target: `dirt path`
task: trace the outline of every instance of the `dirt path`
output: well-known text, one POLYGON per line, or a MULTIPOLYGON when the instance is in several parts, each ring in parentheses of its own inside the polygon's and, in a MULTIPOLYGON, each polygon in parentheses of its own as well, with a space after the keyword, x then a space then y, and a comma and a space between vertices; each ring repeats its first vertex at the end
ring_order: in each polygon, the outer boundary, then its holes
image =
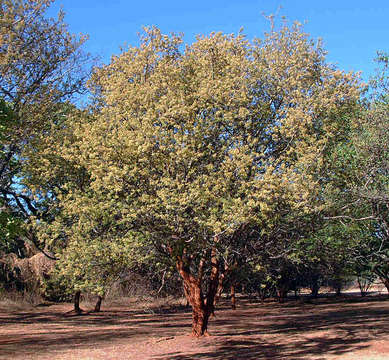
POLYGON ((190 331, 191 313, 182 309, 168 313, 156 313, 141 311, 133 311, 116 308, 96 314, 89 314, 81 316, 63 316, 65 312, 71 309, 70 304, 36 308, 28 311, 8 313, 0 309, 0 359, 125 359, 138 360, 143 359, 170 360, 211 359, 215 360, 236 359, 270 359, 274 360, 295 359, 362 359, 381 360, 389 358, 389 301, 378 298, 358 298, 340 302, 333 302, 322 300, 316 304, 300 304, 296 302, 289 302, 284 305, 273 303, 260 304, 241 301, 237 310, 233 311, 225 307, 216 312, 216 318, 212 319, 209 326, 212 336, 200 339, 194 339, 187 335, 190 331))

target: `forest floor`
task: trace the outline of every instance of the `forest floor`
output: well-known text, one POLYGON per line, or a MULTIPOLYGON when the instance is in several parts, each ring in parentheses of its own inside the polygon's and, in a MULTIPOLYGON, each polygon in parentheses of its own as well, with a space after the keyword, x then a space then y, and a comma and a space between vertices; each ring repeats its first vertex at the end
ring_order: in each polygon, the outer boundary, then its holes
POLYGON ((136 303, 131 305, 103 304, 101 313, 86 313, 80 316, 71 315, 72 304, 58 304, 27 309, 5 309, 0 303, 0 359, 81 359, 181 360, 200 359, 224 360, 229 359, 268 359, 277 360, 300 359, 353 359, 376 360, 389 359, 389 301, 387 295, 362 297, 350 294, 338 298, 328 297, 304 302, 290 299, 283 305, 270 300, 263 303, 239 297, 236 311, 229 309, 229 304, 225 299, 208 325, 211 336, 198 339, 190 337, 191 312, 183 306, 137 307, 136 303))

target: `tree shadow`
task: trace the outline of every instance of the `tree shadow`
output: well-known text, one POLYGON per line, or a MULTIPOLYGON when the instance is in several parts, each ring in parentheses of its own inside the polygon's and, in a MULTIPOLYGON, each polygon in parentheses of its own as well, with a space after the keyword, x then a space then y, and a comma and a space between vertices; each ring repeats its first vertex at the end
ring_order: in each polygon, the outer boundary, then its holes
POLYGON ((190 314, 186 313, 163 314, 147 313, 141 310, 135 311, 124 311, 120 310, 102 311, 97 313, 87 312, 77 315, 68 316, 65 312, 54 312, 49 309, 45 311, 34 311, 18 312, 10 314, 0 312, 0 358, 11 359, 16 356, 23 357, 46 355, 51 351, 60 352, 73 348, 79 350, 126 342, 143 342, 149 338, 173 336, 190 326, 190 314), (11 326, 11 330, 8 335, 7 331, 11 326))
POLYGON ((15 313, 0 312, 0 357, 10 359, 16 356, 26 358, 74 349, 89 349, 120 344, 138 344, 161 338, 174 338, 168 351, 163 349, 153 358, 157 360, 221 359, 301 359, 315 356, 324 359, 331 355, 338 355, 367 348, 370 340, 385 338, 389 333, 388 302, 375 299, 349 299, 303 304, 296 302, 289 302, 285 305, 276 303, 254 304, 242 299, 238 310, 219 310, 208 326, 212 336, 206 340, 195 341, 184 351, 178 351, 180 336, 190 331, 191 313, 186 308, 156 313, 147 313, 143 310, 125 310, 117 309, 107 310, 97 313, 87 313, 81 316, 66 316, 55 307, 15 313))
POLYGON ((222 318, 214 320, 211 325, 211 331, 214 336, 214 342, 202 343, 197 353, 186 354, 179 352, 172 352, 159 356, 154 357, 155 360, 224 359, 272 359, 277 360, 286 359, 309 359, 313 357, 320 359, 325 359, 331 355, 339 355, 369 348, 369 341, 387 337, 389 333, 389 320, 388 303, 375 299, 360 299, 342 302, 338 298, 335 302, 305 306, 299 306, 295 303, 285 307, 278 304, 267 304, 264 308, 250 306, 234 312, 226 311, 222 318))
POLYGON ((210 351, 204 351, 200 353, 187 355, 183 354, 171 353, 160 356, 153 357, 154 360, 181 360, 204 359, 223 360, 248 359, 252 360, 267 359, 277 360, 296 359, 310 359, 313 355, 317 359, 323 360, 327 359, 328 355, 341 355, 349 352, 366 348, 368 346, 360 344, 360 339, 327 339, 323 337, 319 337, 306 340, 295 341, 288 344, 277 342, 268 342, 264 340, 253 341, 241 340, 228 340, 217 345, 216 348, 210 351))

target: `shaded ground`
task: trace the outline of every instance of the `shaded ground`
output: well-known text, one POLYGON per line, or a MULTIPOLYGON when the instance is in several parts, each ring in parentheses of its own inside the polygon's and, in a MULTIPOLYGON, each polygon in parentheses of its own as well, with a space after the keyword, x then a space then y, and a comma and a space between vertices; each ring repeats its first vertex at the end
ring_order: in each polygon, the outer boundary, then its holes
POLYGON ((0 359, 125 359, 138 360, 143 359, 168 360, 211 359, 215 360, 236 359, 373 359, 378 360, 389 359, 389 301, 382 297, 348 297, 340 300, 330 299, 321 299, 313 303, 300 303, 292 300, 285 304, 270 302, 260 304, 241 299, 237 311, 228 310, 226 303, 217 311, 209 326, 212 336, 200 339, 194 339, 187 335, 190 331, 191 313, 183 308, 156 312, 140 310, 128 310, 122 307, 115 307, 97 314, 88 314, 81 316, 64 316, 65 311, 71 310, 71 304, 38 307, 27 311, 7 312, 0 308, 0 359))

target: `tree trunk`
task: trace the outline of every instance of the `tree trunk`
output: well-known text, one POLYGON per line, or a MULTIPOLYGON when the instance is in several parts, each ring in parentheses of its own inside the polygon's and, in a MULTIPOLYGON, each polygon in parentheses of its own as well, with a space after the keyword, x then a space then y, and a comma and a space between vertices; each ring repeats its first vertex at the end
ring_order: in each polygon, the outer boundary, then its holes
POLYGON ((264 302, 266 297, 266 293, 267 289, 258 289, 257 292, 258 296, 261 301, 262 304, 264 302))
POLYGON ((366 285, 364 281, 364 279, 359 276, 358 275, 357 280, 360 291, 362 297, 365 297, 367 293, 367 291, 365 291, 366 287, 365 285, 366 285))
POLYGON ((224 272, 220 273, 219 276, 217 289, 214 300, 214 306, 216 306, 216 305, 220 299, 221 296, 224 288, 224 284, 226 277, 230 270, 229 271, 229 266, 227 262, 225 262, 224 268, 224 272))
MULTIPOLYGON (((193 276, 188 272, 184 270, 186 269, 181 269, 180 273, 183 277, 185 290, 185 294, 189 303, 192 308, 192 336, 199 337, 207 334, 207 329, 209 317, 213 311, 213 302, 211 307, 207 306, 201 287, 201 283, 198 278, 193 276)), ((181 264, 176 267, 181 268, 181 264)))
POLYGON ((82 311, 80 307, 80 301, 81 291, 76 291, 74 297, 74 311, 78 314, 80 314, 82 311))
POLYGON ((192 308, 192 336, 197 337, 208 335, 208 323, 210 316, 214 311, 214 299, 218 288, 219 272, 219 263, 216 256, 216 250, 212 248, 211 257, 211 265, 212 267, 208 281, 208 292, 205 297, 202 291, 203 269, 206 259, 201 259, 197 277, 193 276, 190 272, 189 266, 183 260, 182 256, 177 256, 176 262, 176 266, 183 280, 185 295, 192 308))
POLYGON ((299 291, 296 287, 294 290, 294 296, 297 301, 299 298, 299 291))
POLYGON ((235 290, 235 286, 233 285, 232 284, 230 289, 231 299, 231 307, 234 311, 236 308, 236 303, 235 290))
POLYGON ((216 305, 219 301, 221 297, 223 290, 223 281, 220 281, 220 278, 219 281, 218 287, 214 300, 214 306, 216 306, 216 305))
POLYGON ((183 284, 182 290, 183 288, 183 295, 186 301, 185 305, 183 306, 187 308, 191 306, 190 305, 189 300, 188 301, 189 296, 187 292, 185 283, 183 280, 183 282, 182 286, 183 284))
POLYGON ((287 296, 288 291, 286 287, 281 287, 277 289, 277 292, 278 300, 280 303, 284 303, 287 296))
POLYGON ((197 294, 199 289, 195 289, 195 294, 191 294, 192 316, 192 336, 199 337, 207 334, 208 321, 211 314, 208 310, 206 304, 204 304, 204 300, 200 297, 195 295, 197 294))
POLYGON ((388 296, 389 294, 389 278, 385 278, 381 277, 381 280, 385 286, 388 292, 388 296))
POLYGON ((94 311, 96 312, 100 312, 102 300, 103 299, 102 296, 98 295, 98 297, 97 301, 95 305, 94 311))
POLYGON ((313 288, 311 292, 311 296, 316 299, 317 297, 318 299, 319 291, 319 287, 314 287, 316 288, 313 288))
POLYGON ((319 293, 320 285, 319 287, 318 280, 316 279, 314 280, 313 281, 313 282, 311 286, 311 295, 313 298, 317 298, 319 293))

